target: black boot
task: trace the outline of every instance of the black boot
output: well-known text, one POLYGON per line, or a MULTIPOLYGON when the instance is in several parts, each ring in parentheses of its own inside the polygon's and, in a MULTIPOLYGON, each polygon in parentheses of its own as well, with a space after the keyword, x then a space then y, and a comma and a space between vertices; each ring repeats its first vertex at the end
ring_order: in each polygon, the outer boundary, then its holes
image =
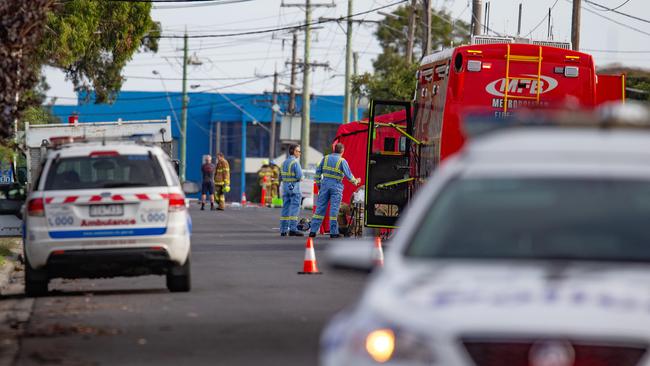
POLYGON ((205 208, 205 202, 204 204, 202 201, 200 210, 204 210, 205 208))
POLYGON ((297 231, 290 231, 289 234, 289 236, 293 236, 302 237, 305 235, 301 232, 297 231))

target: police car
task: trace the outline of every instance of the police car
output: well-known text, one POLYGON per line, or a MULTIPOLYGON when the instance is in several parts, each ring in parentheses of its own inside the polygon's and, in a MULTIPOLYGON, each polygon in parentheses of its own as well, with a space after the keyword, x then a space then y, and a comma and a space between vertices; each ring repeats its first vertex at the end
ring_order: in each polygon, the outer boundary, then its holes
MULTIPOLYGON (((92 142, 59 145, 49 151, 40 175, 27 199, 25 207, 24 254, 25 262, 25 289, 28 297, 47 294, 50 278, 83 278, 144 275, 149 274, 166 275, 166 283, 169 291, 189 291, 191 286, 190 275, 190 241, 191 219, 187 209, 184 192, 170 158, 158 146, 124 141, 111 141, 110 143, 92 142)), ((189 183, 183 186, 189 194, 196 191, 196 184, 189 183)))
MULTIPOLYGON (((352 365, 539 366, 650 365, 650 135, 650 128, 614 128, 607 122, 598 127, 525 127, 493 132, 473 141, 460 153, 444 163, 414 199, 387 251, 385 267, 374 272, 358 303, 332 319, 321 336, 321 365, 352 365)), ((348 268, 368 268, 371 263, 371 250, 342 242, 330 252, 330 263, 348 268)))

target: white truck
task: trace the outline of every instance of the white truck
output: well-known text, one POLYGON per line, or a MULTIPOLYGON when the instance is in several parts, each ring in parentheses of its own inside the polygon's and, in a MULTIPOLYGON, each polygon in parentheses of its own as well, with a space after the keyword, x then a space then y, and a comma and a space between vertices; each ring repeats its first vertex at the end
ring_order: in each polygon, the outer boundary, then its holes
MULTIPOLYGON (((0 183, 0 236, 20 236, 22 232, 22 220, 21 209, 25 197, 26 191, 30 191, 34 181, 38 178, 43 161, 46 155, 47 149, 54 145, 56 140, 73 139, 83 139, 87 141, 107 141, 132 138, 145 140, 161 147, 168 155, 173 156, 173 147, 171 131, 171 120, 168 116, 166 119, 158 120, 123 121, 84 123, 31 125, 26 122, 24 132, 19 133, 19 140, 23 140, 24 151, 27 164, 27 177, 26 187, 21 183, 14 182, 10 180, 5 184, 0 183)), ((8 174, 3 173, 2 177, 8 174)))
POLYGON ((129 138, 141 138, 154 143, 162 148, 168 155, 172 156, 173 148, 171 130, 171 120, 168 116, 165 120, 158 120, 121 121, 103 122, 61 124, 31 125, 25 122, 25 152, 27 163, 27 186, 31 187, 33 182, 38 176, 45 153, 54 140, 64 138, 80 138, 97 141, 106 140, 106 141, 129 138))

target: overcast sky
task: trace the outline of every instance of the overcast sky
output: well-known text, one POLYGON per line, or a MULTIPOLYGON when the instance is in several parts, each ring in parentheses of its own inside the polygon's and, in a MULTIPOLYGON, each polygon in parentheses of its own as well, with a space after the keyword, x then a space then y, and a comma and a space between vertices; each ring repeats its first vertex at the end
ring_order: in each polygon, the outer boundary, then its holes
MULTIPOLYGON (((289 84, 288 67, 284 63, 292 57, 290 35, 284 31, 264 34, 223 38, 190 39, 190 51, 202 64, 198 66, 190 66, 188 73, 189 83, 197 91, 216 88, 220 92, 258 93, 272 90, 272 78, 255 78, 258 76, 272 74, 275 68, 282 74, 282 88, 289 84)), ((152 16, 161 23, 165 35, 181 35, 186 28, 190 35, 228 33, 295 25, 305 21, 302 8, 280 6, 282 0, 252 0, 233 4, 186 3, 156 4, 152 16)), ((614 63, 650 68, 650 22, 634 19, 590 5, 583 0, 581 35, 581 50, 593 54, 598 66, 614 63), (608 18, 622 24, 617 24, 603 17, 608 18)), ((570 41, 571 15, 571 0, 491 0, 490 29, 501 34, 517 34, 517 5, 523 2, 522 33, 536 39, 546 39, 548 22, 544 18, 552 6, 552 27, 555 40, 570 41)), ((137 54, 123 72, 127 79, 122 90, 151 91, 180 91, 182 72, 182 39, 161 39, 158 54, 137 54), (153 74, 152 70, 157 70, 164 80, 153 74)), ((317 69, 313 74, 313 92, 319 94, 339 95, 343 93, 343 75, 345 68, 345 32, 335 23, 329 23, 313 33, 312 50, 312 61, 329 63, 331 69, 317 69)), ((376 27, 370 23, 355 27, 353 48, 360 54, 359 72, 372 72, 372 61, 381 50, 372 35, 376 27)), ((60 71, 47 68, 46 75, 51 88, 48 95, 59 97, 56 104, 75 104, 75 96, 72 86, 60 71)), ((614 8, 623 4, 617 11, 650 20, 650 0, 590 0, 609 8, 614 8)), ((431 0, 435 9, 446 9, 455 19, 470 20, 471 0, 431 0)), ((315 8, 313 18, 338 17, 347 14, 347 0, 334 0, 336 8, 315 8)), ((400 0, 354 0, 354 13, 361 12, 398 2, 400 0)), ((381 19, 381 15, 375 13, 358 17, 358 19, 381 19)), ((285 0, 286 4, 305 0, 285 0)), ((299 57, 303 54, 301 37, 299 57)), ((324 3, 333 0, 320 0, 324 3)))

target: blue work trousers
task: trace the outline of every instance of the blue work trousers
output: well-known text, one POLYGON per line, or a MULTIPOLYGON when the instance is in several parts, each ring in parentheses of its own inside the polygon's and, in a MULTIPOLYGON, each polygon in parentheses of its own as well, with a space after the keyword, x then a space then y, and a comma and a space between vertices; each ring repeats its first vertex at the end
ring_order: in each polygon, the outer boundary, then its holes
POLYGON ((343 189, 344 187, 342 181, 329 178, 323 178, 318 195, 316 212, 313 216, 311 223, 311 233, 317 233, 323 221, 329 201, 330 207, 329 213, 330 233, 331 235, 335 235, 339 234, 337 218, 342 198, 343 189))
POLYGON ((280 230, 281 233, 286 233, 289 231, 297 231, 297 224, 301 201, 300 182, 291 183, 283 182, 282 187, 283 195, 282 193, 283 205, 281 213, 280 230))

